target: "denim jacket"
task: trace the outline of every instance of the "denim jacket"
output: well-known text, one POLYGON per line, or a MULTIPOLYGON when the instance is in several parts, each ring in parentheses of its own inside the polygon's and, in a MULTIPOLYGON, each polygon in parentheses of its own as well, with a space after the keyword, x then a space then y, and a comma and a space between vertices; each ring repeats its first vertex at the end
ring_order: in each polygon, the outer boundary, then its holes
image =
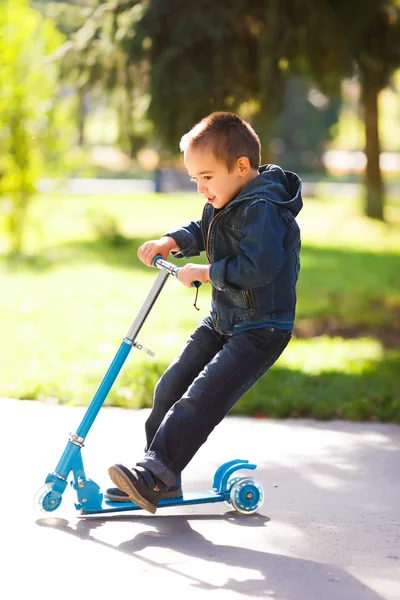
POLYGON ((296 174, 282 170, 278 165, 265 165, 259 168, 259 175, 222 209, 217 211, 208 202, 204 207, 201 219, 166 234, 175 240, 181 252, 173 253, 176 258, 189 258, 205 251, 210 265, 210 278, 212 286, 211 315, 215 329, 223 334, 231 335, 237 330, 265 323, 294 320, 296 303, 296 287, 300 266, 300 231, 295 218, 302 207, 301 180, 296 174))

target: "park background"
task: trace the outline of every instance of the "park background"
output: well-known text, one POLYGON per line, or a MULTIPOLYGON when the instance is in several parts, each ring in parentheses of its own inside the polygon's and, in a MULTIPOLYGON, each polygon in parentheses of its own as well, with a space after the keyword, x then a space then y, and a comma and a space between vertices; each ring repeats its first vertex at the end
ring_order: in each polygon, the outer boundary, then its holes
MULTIPOLYGON (((203 202, 185 173, 178 150, 179 139, 193 124, 213 110, 234 110, 250 121, 261 137, 264 160, 298 172, 304 183, 304 207, 298 218, 302 233, 301 271, 298 286, 298 312, 293 340, 277 364, 232 410, 237 413, 261 417, 308 417, 400 422, 400 2, 372 0, 333 3, 302 0, 209 1, 157 0, 79 0, 68 2, 0 0, 0 392, 0 396, 54 403, 88 404, 158 274, 137 261, 137 249, 144 241, 201 216, 203 202)), ((157 354, 154 359, 134 349, 109 395, 106 404, 136 408, 151 406, 153 385, 209 308, 210 286, 201 287, 196 312, 193 293, 171 279, 163 291, 137 340, 157 354)))

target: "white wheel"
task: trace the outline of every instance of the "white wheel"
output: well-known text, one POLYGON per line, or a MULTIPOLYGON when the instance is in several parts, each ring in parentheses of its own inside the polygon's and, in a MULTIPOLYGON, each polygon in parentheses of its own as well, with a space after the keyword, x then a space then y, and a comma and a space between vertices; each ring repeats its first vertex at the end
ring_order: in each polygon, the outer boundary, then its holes
MULTIPOLYGON (((235 477, 231 479, 228 480, 227 485, 227 490, 231 490, 233 485, 239 480, 243 478, 243 476, 238 476, 240 477, 235 477)), ((232 508, 232 505, 230 499, 228 500, 224 500, 224 503, 227 507, 232 508)))
POLYGON ((242 514, 251 514, 258 511, 264 501, 264 491, 262 485, 252 478, 242 477, 244 478, 238 478, 232 486, 230 492, 230 500, 231 504, 236 511, 242 514))
POLYGON ((60 506, 62 499, 62 495, 53 491, 53 483, 47 483, 39 489, 35 496, 34 501, 34 505, 35 509, 45 513, 54 511, 60 506))

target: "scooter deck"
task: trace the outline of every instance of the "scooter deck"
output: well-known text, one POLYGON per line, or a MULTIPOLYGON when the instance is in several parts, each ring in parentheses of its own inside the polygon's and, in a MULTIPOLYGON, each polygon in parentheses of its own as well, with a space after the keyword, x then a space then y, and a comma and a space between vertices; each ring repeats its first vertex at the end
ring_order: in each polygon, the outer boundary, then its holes
MULTIPOLYGON (((208 490, 210 491, 198 492, 185 492, 181 498, 163 499, 159 501, 158 508, 177 506, 214 503, 225 501, 225 495, 208 490)), ((93 510, 81 509, 81 515, 99 514, 130 511, 143 510, 141 507, 132 502, 113 502, 106 500, 102 503, 102 508, 93 510)))

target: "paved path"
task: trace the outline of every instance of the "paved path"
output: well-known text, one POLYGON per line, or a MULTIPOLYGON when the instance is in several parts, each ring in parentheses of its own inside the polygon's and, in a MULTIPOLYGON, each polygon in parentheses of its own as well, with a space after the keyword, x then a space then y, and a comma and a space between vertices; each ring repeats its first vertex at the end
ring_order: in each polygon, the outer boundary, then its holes
MULTIPOLYGON (((264 485, 266 500, 258 515, 242 516, 219 504, 159 510, 155 516, 142 512, 104 517, 80 517, 74 511, 72 491, 65 492, 61 508, 51 516, 34 514, 31 501, 49 471, 54 470, 68 439, 68 432, 76 431, 85 409, 2 399, 0 403, 0 420, 2 427, 0 446, 2 470, 0 503, 2 510, 1 541, 2 551, 0 597, 8 600, 54 598, 138 599, 140 590, 151 600, 163 597, 199 599, 235 600, 242 598, 271 598, 278 600, 400 600, 400 428, 393 425, 329 422, 256 420, 229 416, 210 437, 184 473, 185 490, 208 489, 218 464, 233 458, 246 458, 260 465, 253 475, 264 485)), ((104 488, 109 485, 107 467, 115 462, 134 463, 143 446, 143 425, 148 411, 131 411, 103 407, 88 437, 82 454, 87 474, 104 488)))

